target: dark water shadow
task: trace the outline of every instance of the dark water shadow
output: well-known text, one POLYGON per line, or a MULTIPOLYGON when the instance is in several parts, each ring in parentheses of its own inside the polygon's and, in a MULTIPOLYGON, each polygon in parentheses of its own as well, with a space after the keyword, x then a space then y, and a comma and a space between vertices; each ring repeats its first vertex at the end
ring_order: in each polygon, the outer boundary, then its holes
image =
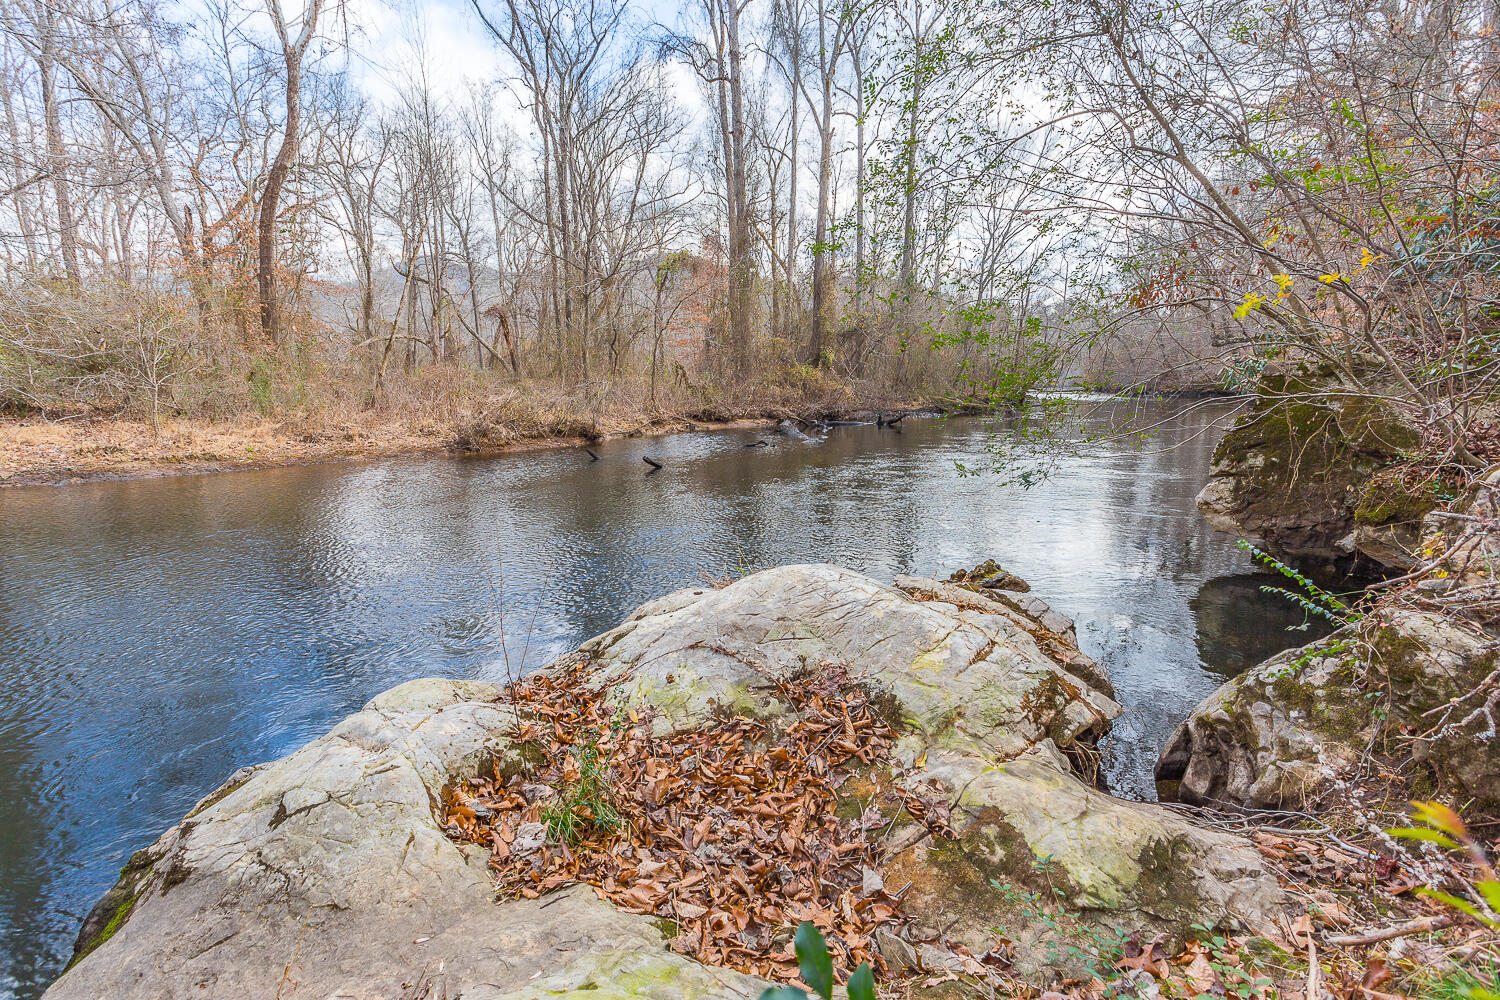
POLYGON ((1278 575, 1251 573, 1221 576, 1205 582, 1190 604, 1197 623, 1197 647, 1200 660, 1204 668, 1226 678, 1235 676, 1283 650, 1312 642, 1329 634, 1337 627, 1326 618, 1308 612, 1285 595, 1267 592, 1264 588, 1295 589, 1295 584, 1278 575))

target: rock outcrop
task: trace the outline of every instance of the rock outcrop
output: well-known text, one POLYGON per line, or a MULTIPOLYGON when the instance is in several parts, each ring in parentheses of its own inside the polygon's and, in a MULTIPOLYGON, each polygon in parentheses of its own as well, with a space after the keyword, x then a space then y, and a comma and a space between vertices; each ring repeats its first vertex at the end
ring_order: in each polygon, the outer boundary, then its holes
POLYGON ((437 825, 432 798, 445 783, 495 759, 511 769, 523 766, 503 735, 516 722, 497 685, 423 679, 386 692, 324 736, 281 761, 239 773, 151 846, 133 857, 121 881, 88 919, 77 962, 46 994, 52 998, 217 997, 227 996, 393 998, 405 983, 439 972, 450 995, 484 983, 496 990, 520 989, 538 976, 563 973, 574 960, 599 950, 659 952, 662 936, 649 919, 621 913, 576 887, 551 899, 496 906, 483 853, 454 844, 437 825))
POLYGON ((1433 510, 1424 519, 1420 554, 1429 567, 1416 588, 1445 602, 1455 612, 1476 620, 1490 622, 1500 617, 1496 610, 1500 595, 1500 532, 1495 529, 1500 523, 1500 466, 1488 470, 1445 510, 1433 510))
POLYGON ((1290 903, 1252 845, 1242 838, 1200 828, 1161 806, 1112 798, 1081 783, 1056 754, 1042 748, 999 765, 971 756, 945 754, 930 756, 914 780, 934 782, 953 796, 954 840, 923 838, 891 861, 885 875, 892 884, 908 884, 908 908, 920 916, 919 932, 938 932, 976 955, 995 945, 997 927, 1010 942, 1010 956, 1020 974, 1045 978, 1050 969, 1081 975, 1094 971, 1080 951, 1096 950, 1101 943, 1138 930, 1146 939, 1160 934, 1180 945, 1194 923, 1224 921, 1273 938, 1284 935, 1290 903))
POLYGON ((1198 506, 1213 528, 1259 540, 1273 556, 1301 565, 1357 573, 1407 569, 1412 566, 1424 515, 1440 501, 1429 489, 1408 487, 1386 469, 1420 444, 1419 433, 1397 411, 1363 390, 1336 382, 1331 372, 1305 368, 1263 374, 1255 402, 1236 422, 1215 449, 1212 477, 1198 497, 1198 506))
MULTIPOLYGON (((554 669, 584 665, 602 697, 658 727, 709 726, 725 712, 771 718, 788 708, 764 693, 775 681, 836 665, 886 703, 902 731, 888 772, 863 777, 920 792, 950 813, 951 837, 910 821, 892 832, 887 879, 909 880, 908 907, 913 922, 978 956, 995 944, 995 927, 1007 926, 1018 969, 1067 968, 1067 945, 1046 913, 1063 906, 1080 926, 1183 934, 1193 922, 1225 923, 1271 932, 1284 925, 1295 908, 1246 840, 1197 828, 1163 807, 1114 800, 1081 781, 1062 752, 1088 747, 1121 711, 1083 664, 1066 628, 982 594, 930 581, 904 581, 912 594, 835 567, 816 565, 768 569, 719 590, 693 589, 658 599, 562 660, 554 669)), ((434 814, 443 789, 488 767, 503 775, 526 773, 525 753, 510 740, 521 720, 499 686, 429 679, 394 688, 291 757, 240 773, 132 862, 86 926, 77 962, 47 993, 48 999, 241 996, 389 998, 418 981, 469 998, 629 995, 665 1000, 754 995, 764 984, 722 969, 707 969, 666 950, 659 920, 619 913, 582 886, 534 899, 496 902, 481 849, 449 840, 434 814)), ((899 966, 907 942, 892 940, 888 960, 899 966)), ((942 964, 942 951, 928 946, 919 961, 942 964)))
POLYGON ((1369 750, 1413 757, 1429 772, 1432 789, 1488 813, 1500 806, 1500 750, 1497 746, 1495 706, 1487 703, 1483 685, 1497 664, 1495 645, 1477 630, 1452 617, 1403 609, 1387 609, 1306 647, 1283 652, 1229 682, 1196 706, 1166 745, 1156 771, 1161 796, 1194 803, 1296 809, 1314 806, 1369 750))

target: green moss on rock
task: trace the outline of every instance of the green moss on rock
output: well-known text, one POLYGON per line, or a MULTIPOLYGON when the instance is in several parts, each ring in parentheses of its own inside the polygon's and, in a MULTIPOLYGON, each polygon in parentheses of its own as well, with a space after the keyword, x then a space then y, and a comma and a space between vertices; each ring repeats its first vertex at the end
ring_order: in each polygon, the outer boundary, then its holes
POLYGON ((1375 527, 1397 524, 1419 523, 1425 515, 1437 507, 1441 501, 1430 485, 1425 483, 1417 487, 1409 487, 1397 476, 1385 473, 1376 473, 1360 489, 1353 511, 1354 520, 1358 524, 1375 527))
POLYGON ((1200 496, 1200 506, 1215 527, 1262 539, 1270 553, 1311 569, 1330 564, 1343 572, 1403 562, 1411 540, 1353 536, 1356 525, 1365 529, 1418 522, 1436 500, 1430 490, 1393 489, 1381 470, 1405 461, 1421 444, 1420 434, 1399 410, 1360 389, 1339 383, 1326 368, 1302 368, 1265 375, 1257 399, 1220 441, 1214 453, 1215 478, 1200 496))
POLYGON ((71 968, 110 939, 124 926, 135 907, 146 881, 160 857, 150 849, 135 852, 120 872, 120 876, 115 885, 103 896, 86 917, 75 942, 74 952, 67 966, 71 968))

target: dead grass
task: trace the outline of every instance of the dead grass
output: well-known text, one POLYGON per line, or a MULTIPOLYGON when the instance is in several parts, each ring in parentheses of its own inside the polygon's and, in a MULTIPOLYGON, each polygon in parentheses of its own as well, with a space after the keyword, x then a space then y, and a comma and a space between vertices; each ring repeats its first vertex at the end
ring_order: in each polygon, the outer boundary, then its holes
POLYGON ((268 416, 252 412, 220 418, 167 416, 156 434, 149 417, 77 415, 52 420, 35 417, 0 420, 0 485, 34 485, 305 464, 431 452, 494 454, 521 449, 725 426, 754 426, 789 417, 841 417, 865 410, 912 408, 917 401, 893 402, 880 394, 844 385, 809 387, 794 383, 750 382, 739 392, 710 394, 681 388, 650 406, 639 385, 598 385, 569 388, 545 380, 498 381, 480 372, 434 367, 398 383, 373 407, 352 393, 320 392, 308 403, 268 416))
POLYGON ((536 373, 565 371, 535 343, 520 373, 479 368, 456 357, 404 368, 398 358, 377 379, 371 352, 349 348, 347 333, 305 316, 297 338, 276 348, 248 340, 243 329, 216 318, 205 324, 184 300, 134 289, 87 289, 39 283, 25 286, 0 303, 0 486, 294 464, 428 451, 491 453, 542 442, 587 441, 751 420, 848 416, 861 410, 894 410, 953 395, 957 370, 953 352, 924 352, 898 366, 872 362, 867 350, 833 355, 827 367, 801 365, 791 344, 775 340, 759 344, 744 372, 727 372, 717 360, 696 353, 652 367, 632 353, 585 381, 542 377, 536 373))

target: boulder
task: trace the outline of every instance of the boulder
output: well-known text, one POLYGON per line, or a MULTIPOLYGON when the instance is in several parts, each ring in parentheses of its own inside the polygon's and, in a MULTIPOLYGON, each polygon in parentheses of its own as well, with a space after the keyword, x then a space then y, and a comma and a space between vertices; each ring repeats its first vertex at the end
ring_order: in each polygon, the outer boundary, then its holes
POLYGON ((1257 808, 1299 808, 1324 793, 1358 757, 1358 748, 1371 737, 1371 707, 1359 694, 1351 659, 1341 654, 1349 639, 1342 637, 1282 652, 1228 682, 1197 705, 1168 740, 1156 767, 1158 794, 1163 799, 1197 804, 1257 808))
POLYGON ((693 728, 722 711, 755 714, 780 711, 779 703, 760 693, 774 680, 831 663, 847 667, 851 676, 888 696, 907 734, 903 742, 910 757, 928 747, 957 748, 993 759, 1008 759, 1049 737, 1061 748, 1101 737, 1121 711, 1117 702, 1040 650, 1035 639, 1011 615, 982 613, 937 601, 918 601, 896 588, 832 565, 801 565, 765 570, 721 590, 707 590, 686 602, 675 598, 661 606, 670 610, 629 621, 583 644, 558 665, 589 662, 594 684, 622 707, 648 704, 657 709, 658 727, 693 728))
POLYGON ((1204 829, 1159 805, 1119 800, 1083 785, 1046 753, 1033 753, 1000 765, 949 755, 930 758, 913 782, 935 781, 954 797, 951 820, 956 839, 923 838, 892 860, 885 877, 893 885, 909 884, 906 904, 952 940, 978 956, 995 947, 997 935, 1008 940, 1017 972, 1030 978, 1054 969, 1073 975, 1100 974, 1090 963, 1096 953, 1136 930, 1147 940, 1161 933, 1179 945, 1194 923, 1228 921, 1253 932, 1284 938, 1289 900, 1266 870, 1257 849, 1241 837, 1204 829))
POLYGON ((1017 577, 1009 577, 1009 582, 1019 583, 1022 589, 1014 590, 995 588, 976 589, 930 579, 903 575, 895 577, 894 586, 916 599, 950 605, 959 612, 971 612, 985 617, 977 618, 971 613, 967 617, 989 627, 1004 630, 1012 641, 1025 645, 1027 636, 1039 652, 1111 699, 1115 696, 1114 688, 1103 666, 1079 650, 1074 621, 1051 608, 1047 603, 1029 592, 1030 587, 1017 577), (1015 631, 1018 626, 1024 637, 1015 631))
POLYGON ((1428 487, 1408 487, 1387 468, 1420 444, 1420 434, 1402 414, 1361 387, 1341 383, 1330 369, 1302 367, 1263 374, 1255 400, 1215 447, 1211 479, 1198 495, 1198 506, 1213 528, 1258 540, 1273 556, 1300 565, 1361 573, 1411 568, 1424 515, 1440 502, 1428 487))
MULTIPOLYGON (((764 691, 780 679, 837 665, 873 693, 902 731, 893 759, 850 779, 841 797, 878 784, 902 790, 890 871, 870 876, 892 886, 903 872, 912 885, 907 908, 915 923, 976 952, 1001 922, 1016 922, 1017 968, 1067 969, 1073 923, 1090 934, 1147 928, 1180 936, 1195 922, 1272 928, 1296 909, 1245 840, 1199 829, 1161 806, 1116 801, 1081 782, 1061 752, 1094 741, 1121 711, 1111 698, 1041 645, 1026 617, 1003 604, 948 603, 939 592, 924 600, 835 566, 811 565, 765 570, 720 590, 694 588, 660 599, 562 659, 553 670, 582 665, 600 695, 625 713, 643 708, 658 728, 704 726, 726 711, 766 717, 793 710, 764 691), (1044 877, 1051 892, 1028 912, 1012 894, 1044 877), (1059 922, 1058 906, 1078 909, 1059 922), (951 813, 949 828, 930 821, 951 813)), ((492 767, 503 776, 527 774, 526 753, 509 739, 520 720, 497 685, 425 679, 387 691, 313 743, 280 761, 241 772, 133 861, 90 919, 74 964, 47 992, 48 999, 225 996, 392 998, 409 984, 470 998, 637 995, 659 1000, 755 996, 765 984, 667 952, 659 920, 621 913, 576 885, 533 900, 496 902, 483 849, 451 840, 436 817, 444 788, 492 767)), ((888 938, 916 955, 953 955, 932 944, 888 938)))
POLYGON ((678 955, 651 951, 619 950, 585 953, 560 971, 517 988, 485 983, 464 992, 461 1000, 697 1000, 710 997, 726 1000, 756 1000, 767 987, 766 982, 728 969, 707 967, 678 955))
POLYGON ((1482 621, 1489 621, 1496 617, 1492 606, 1500 592, 1500 537, 1493 527, 1500 522, 1500 465, 1486 471, 1445 510, 1434 510, 1424 517, 1420 555, 1433 566, 1418 586, 1421 591, 1441 596, 1454 611, 1482 621))
POLYGON ((1379 610, 1367 619, 1302 648, 1282 652, 1222 686, 1192 710, 1165 747, 1156 770, 1160 795, 1186 802, 1300 810, 1313 805, 1351 770, 1367 750, 1416 757, 1442 793, 1487 812, 1500 806, 1500 766, 1493 706, 1488 704, 1482 686, 1497 665, 1494 644, 1477 629, 1448 616, 1397 608, 1379 610))
POLYGON ((1031 589, 1025 580, 1005 570, 992 560, 985 560, 972 569, 965 571, 961 570, 952 574, 947 582, 975 591, 998 590, 1026 593, 1031 589))

